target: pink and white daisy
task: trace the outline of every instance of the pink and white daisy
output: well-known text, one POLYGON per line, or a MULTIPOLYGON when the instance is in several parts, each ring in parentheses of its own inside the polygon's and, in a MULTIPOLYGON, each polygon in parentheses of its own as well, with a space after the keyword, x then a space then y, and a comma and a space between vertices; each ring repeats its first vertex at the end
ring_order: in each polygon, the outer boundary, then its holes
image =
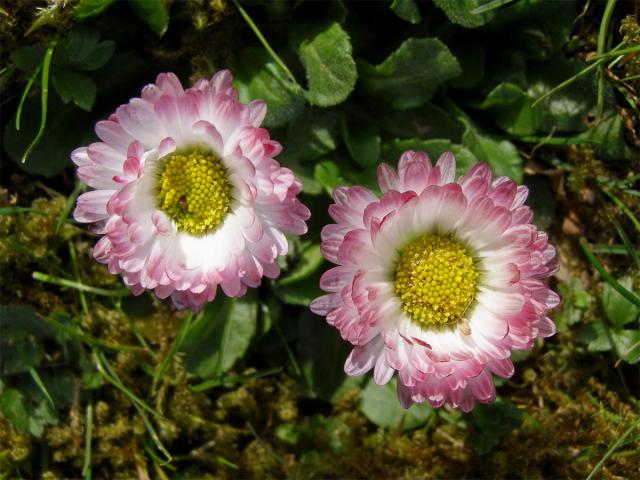
POLYGON ((236 297, 259 285, 263 276, 275 279, 279 274, 276 258, 287 253, 288 243, 284 233, 305 234, 309 210, 296 198, 302 186, 289 169, 282 168, 274 158, 283 148, 260 126, 266 114, 266 104, 259 100, 246 105, 239 102, 230 71, 217 72, 210 80, 201 80, 186 91, 173 73, 158 74, 156 82, 143 88, 141 96, 120 107, 107 120, 96 123, 96 134, 102 141, 75 150, 71 155, 81 180, 95 189, 78 197, 74 218, 80 222, 95 223, 95 232, 103 235, 94 248, 94 258, 107 265, 111 273, 120 273, 135 295, 151 288, 159 298, 171 297, 177 307, 197 309, 214 298, 219 284, 227 296, 236 297))
POLYGON ((338 265, 321 277, 321 288, 329 293, 315 300, 310 308, 327 319, 354 348, 344 364, 347 375, 360 375, 372 369, 375 382, 384 385, 398 372, 397 390, 401 404, 406 408, 414 402, 428 402, 436 408, 445 404, 469 412, 477 402, 491 403, 496 395, 492 374, 507 378, 514 373, 510 351, 531 349, 535 338, 553 335, 556 327, 546 315, 548 310, 558 305, 560 299, 542 280, 556 272, 555 249, 548 244, 547 233, 537 231, 532 222, 532 210, 524 204, 529 190, 506 177, 493 178, 490 169, 484 162, 477 164, 455 181, 455 159, 451 153, 444 153, 433 167, 426 153, 409 151, 401 156, 397 172, 384 163, 378 169, 381 198, 361 186, 336 188, 329 212, 336 223, 328 225, 322 231, 322 252, 326 259, 338 265))

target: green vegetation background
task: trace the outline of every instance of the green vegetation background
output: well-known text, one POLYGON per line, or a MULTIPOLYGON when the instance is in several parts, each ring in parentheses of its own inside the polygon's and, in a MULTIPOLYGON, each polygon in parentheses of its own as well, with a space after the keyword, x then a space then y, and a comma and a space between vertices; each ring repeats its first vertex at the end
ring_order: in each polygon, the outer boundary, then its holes
POLYGON ((0 478, 328 478, 586 478, 632 478, 638 475, 638 363, 640 352, 638 321, 640 202, 638 189, 640 34, 637 1, 444 0, 356 2, 80 0, 4 1, 0 6, 3 153, 0 184, 0 478), (563 268, 551 282, 564 298, 554 315, 559 333, 528 352, 515 354, 516 375, 498 383, 499 400, 467 414, 417 404, 407 411, 400 409, 393 386, 377 387, 366 377, 347 380, 341 368, 349 348, 334 329, 307 310, 326 265, 319 252, 319 235, 335 185, 363 184, 375 189, 375 167, 381 160, 394 164, 405 149, 425 150, 434 158, 447 149, 455 152, 460 172, 478 160, 530 187, 536 225, 549 231, 563 268), (265 124, 286 149, 277 159, 304 180, 303 200, 313 211, 308 235, 291 239, 292 251, 282 262, 284 274, 240 299, 219 298, 194 317, 146 294, 135 298, 90 255, 95 238, 69 215, 81 190, 68 156, 73 148, 94 141, 93 124, 135 95, 161 71, 174 71, 186 85, 221 68, 232 68, 242 100, 263 98, 270 107, 265 124))

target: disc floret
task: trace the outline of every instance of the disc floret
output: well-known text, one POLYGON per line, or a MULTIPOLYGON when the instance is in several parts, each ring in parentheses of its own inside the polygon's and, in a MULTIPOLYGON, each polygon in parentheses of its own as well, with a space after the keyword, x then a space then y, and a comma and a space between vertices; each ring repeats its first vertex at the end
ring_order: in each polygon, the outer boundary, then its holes
POLYGON ((402 250, 395 271, 395 293, 402 300, 403 308, 412 319, 424 326, 455 324, 460 321, 475 298, 478 273, 473 258, 462 243, 446 236, 427 235, 411 242, 402 250))
POLYGON ((232 190, 227 171, 220 158, 211 153, 198 150, 174 153, 165 161, 158 179, 157 196, 158 207, 164 211, 176 224, 179 230, 187 232, 193 235, 202 235, 211 231, 222 223, 230 207, 232 190))

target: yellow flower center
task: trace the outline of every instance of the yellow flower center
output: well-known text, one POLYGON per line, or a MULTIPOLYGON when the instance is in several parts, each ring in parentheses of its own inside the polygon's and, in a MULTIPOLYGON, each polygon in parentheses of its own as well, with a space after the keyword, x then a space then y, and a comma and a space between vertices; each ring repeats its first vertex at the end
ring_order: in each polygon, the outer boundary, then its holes
POLYGON ((208 152, 196 150, 173 153, 165 162, 158 179, 157 188, 157 195, 158 207, 164 211, 177 225, 178 229, 194 235, 206 234, 221 224, 230 207, 232 196, 232 188, 228 178, 227 171, 220 158, 208 152))
POLYGON ((475 295, 478 273, 472 257, 461 243, 444 236, 428 235, 419 238, 409 244, 402 250, 400 259, 396 266, 395 279, 395 292, 402 301, 404 310, 410 315, 413 320, 425 326, 453 324, 461 320, 467 309, 472 303, 475 295))

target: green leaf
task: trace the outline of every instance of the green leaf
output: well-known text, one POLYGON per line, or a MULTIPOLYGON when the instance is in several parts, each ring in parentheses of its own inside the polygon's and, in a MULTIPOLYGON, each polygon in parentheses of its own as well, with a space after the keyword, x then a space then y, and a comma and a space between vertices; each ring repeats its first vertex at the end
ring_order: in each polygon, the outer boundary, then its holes
POLYGON ((555 316, 555 320, 557 325, 558 331, 566 331, 571 326, 581 321, 584 311, 588 309, 591 304, 592 298, 590 294, 585 290, 580 279, 573 279, 569 282, 563 282, 559 283, 558 288, 560 294, 563 301, 562 307, 555 316))
POLYGON ((344 141, 351 156, 361 167, 368 167, 377 166, 379 160, 381 148, 381 139, 380 134, 377 128, 371 124, 362 122, 348 121, 346 117, 343 117, 341 123, 341 130, 344 141))
POLYGON ((291 305, 296 305, 308 307, 312 300, 323 294, 319 287, 319 281, 321 272, 317 271, 304 279, 293 283, 288 283, 283 285, 275 284, 273 288, 274 293, 284 302, 291 305))
POLYGON ((521 411, 515 406, 499 399, 495 403, 486 405, 482 404, 477 405, 470 416, 473 424, 478 431, 477 433, 471 436, 473 445, 477 452, 481 455, 487 454, 497 446, 502 438, 510 433, 522 423, 523 415, 521 411))
POLYGON ((606 325, 601 320, 596 320, 580 327, 576 333, 576 339, 582 343, 587 344, 587 350, 591 352, 597 352, 610 351, 612 348, 612 341, 609 337, 610 333, 606 325))
POLYGON ((596 153, 612 160, 620 160, 633 161, 637 160, 637 153, 628 144, 625 137, 625 127, 621 116, 616 111, 607 118, 602 121, 596 126, 579 135, 576 139, 590 143, 596 144, 596 153))
POLYGON ((637 363, 640 359, 640 330, 636 329, 632 330, 624 330, 612 331, 612 338, 618 353, 622 359, 629 363, 637 363))
POLYGON ((235 72, 235 82, 241 101, 247 103, 256 99, 261 99, 266 102, 268 108, 264 123, 268 127, 277 127, 288 123, 300 114, 305 104, 305 100, 299 87, 291 83, 286 74, 263 48, 246 48, 241 52, 235 72))
POLYGON ((487 110, 491 113, 495 122, 505 131, 513 135, 520 136, 533 135, 542 123, 546 111, 539 105, 533 108, 531 106, 535 99, 529 95, 518 86, 511 83, 501 83, 490 92, 480 106, 480 108, 487 110))
POLYGON ((492 0, 434 0, 435 4, 445 13, 451 22, 467 28, 477 28, 489 22, 495 15, 495 11, 490 11, 479 14, 472 14, 471 11, 491 1, 492 0))
MULTIPOLYGON (((595 113, 596 102, 595 87, 596 79, 595 72, 580 77, 568 86, 544 99, 536 105, 535 109, 541 109, 544 115, 539 126, 541 131, 547 132, 553 129, 559 132, 573 132, 585 130, 584 118, 591 113, 595 113)), ((560 52, 553 57, 550 61, 542 63, 528 73, 527 95, 534 100, 543 96, 556 86, 584 69, 584 63, 574 59, 566 59, 564 54, 560 52)), ((607 98, 611 98, 612 92, 609 87, 605 93, 607 98)))
POLYGON ((454 144, 449 140, 444 139, 422 140, 415 139, 403 140, 396 139, 385 143, 382 152, 382 160, 395 167, 402 153, 408 150, 419 151, 423 151, 428 154, 434 165, 437 160, 444 152, 449 151, 454 154, 456 161, 456 171, 457 175, 461 175, 469 169, 473 164, 477 163, 478 160, 471 151, 462 146, 454 144))
POLYGON ((460 143, 464 130, 462 124, 453 116, 448 112, 430 103, 428 103, 420 107, 413 109, 400 111, 394 110, 388 111, 378 117, 378 122, 385 131, 389 133, 389 136, 404 139, 420 139, 424 140, 445 138, 454 143, 460 143))
POLYGON ((518 183, 522 183, 522 177, 523 173, 522 160, 516 148, 510 141, 495 139, 490 135, 483 134, 467 119, 461 118, 466 127, 462 140, 464 145, 481 161, 486 161, 492 168, 494 175, 499 176, 507 176, 514 180, 518 183))
POLYGON ((311 162, 331 152, 337 148, 339 140, 339 117, 335 112, 308 108, 295 121, 290 123, 286 136, 285 149, 280 157, 285 164, 298 161, 311 162))
MULTIPOLYGON (((602 301, 602 306, 605 313, 610 322, 617 327, 622 327, 627 324, 635 321, 638 317, 639 309, 626 299, 605 281, 603 288, 602 301)), ((633 292, 633 282, 631 276, 627 276, 622 278, 618 279, 619 283, 629 290, 633 292)))
POLYGON ((80 0, 73 10, 74 17, 79 20, 82 20, 94 16, 99 15, 116 0, 80 0))
POLYGON ((424 425, 429 419, 434 412, 433 408, 427 402, 420 404, 413 404, 410 408, 405 409, 401 406, 397 395, 396 388, 397 381, 394 377, 390 382, 382 386, 378 385, 370 378, 360 397, 360 409, 365 416, 373 423, 381 427, 393 429, 401 428, 404 430, 410 430, 424 425))
POLYGON ((352 57, 352 48, 349 36, 337 22, 333 22, 319 28, 299 27, 294 31, 294 42, 297 47, 296 49, 305 69, 308 83, 308 99, 311 104, 324 107, 336 105, 344 101, 352 91, 355 85, 357 77, 356 65, 352 57))
POLYGON ((169 19, 169 7, 166 0, 129 0, 129 4, 138 16, 160 37, 164 35, 168 27, 169 19))
POLYGON ((415 0, 392 0, 391 8, 398 17, 404 20, 413 24, 418 24, 421 20, 421 15, 415 0))
POLYGON ((114 41, 108 40, 100 42, 100 36, 99 31, 83 25, 75 26, 71 31, 67 40, 61 43, 62 48, 58 48, 54 57, 54 64, 69 67, 76 70, 87 71, 95 70, 105 65, 113 55, 116 45, 114 41))
POLYGON ((21 71, 29 74, 35 71, 41 63, 44 57, 45 49, 40 46, 23 46, 11 52, 10 57, 11 62, 21 71))
POLYGON ((22 394, 18 390, 11 388, 7 388, 0 396, 0 410, 4 416, 8 419, 15 428, 23 431, 27 431, 29 427, 29 416, 25 404, 25 400, 22 394))
MULTIPOLYGON (((559 51, 569 42, 571 33, 575 25, 577 10, 577 2, 570 0, 559 1, 535 0, 517 1, 506 7, 493 12, 495 16, 489 27, 500 42, 507 38, 510 51, 517 50, 521 52, 528 58, 538 61, 545 61, 553 57, 554 53, 559 51)), ((452 3, 457 0, 447 0, 452 3)))
POLYGON ((57 92, 60 96, 64 103, 68 103, 72 100, 78 107, 86 111, 91 111, 96 97, 97 87, 92 78, 84 74, 67 69, 56 70, 53 75, 53 84, 57 92))
POLYGON ((184 360, 186 368, 191 372, 203 377, 210 377, 217 376, 229 370, 239 358, 244 355, 256 331, 258 305, 256 299, 255 291, 251 290, 246 296, 239 298, 227 298, 222 296, 214 301, 206 305, 203 312, 197 317, 183 340, 180 350, 185 354, 184 360))
POLYGON ((41 341, 54 335, 47 324, 42 321, 33 307, 29 305, 0 305, 0 371, 4 374, 26 373, 30 368, 40 365, 44 357, 44 348, 41 341))
POLYGON ((435 38, 410 38, 401 44, 399 48, 380 64, 375 66, 363 61, 359 63, 361 82, 364 92, 377 97, 388 103, 395 108, 404 110, 420 106, 428 102, 442 83, 459 75, 461 71, 458 63, 445 44, 435 38))
POLYGON ((284 275, 278 280, 278 285, 283 286, 290 285, 307 278, 317 271, 323 263, 324 259, 320 251, 320 244, 310 244, 307 248, 303 250, 296 264, 284 275))
POLYGON ((334 189, 338 186, 344 185, 348 182, 341 176, 340 169, 336 163, 330 160, 324 160, 317 163, 314 170, 314 177, 325 189, 328 194, 332 195, 334 189))

